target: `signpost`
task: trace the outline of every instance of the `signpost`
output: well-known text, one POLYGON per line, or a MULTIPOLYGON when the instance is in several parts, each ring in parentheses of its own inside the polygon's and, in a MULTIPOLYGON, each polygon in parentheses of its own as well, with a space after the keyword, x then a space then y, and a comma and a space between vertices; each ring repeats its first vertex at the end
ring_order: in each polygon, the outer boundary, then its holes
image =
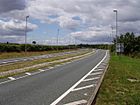
POLYGON ((116 52, 119 53, 123 53, 124 51, 124 44, 122 43, 117 43, 116 46, 116 52))

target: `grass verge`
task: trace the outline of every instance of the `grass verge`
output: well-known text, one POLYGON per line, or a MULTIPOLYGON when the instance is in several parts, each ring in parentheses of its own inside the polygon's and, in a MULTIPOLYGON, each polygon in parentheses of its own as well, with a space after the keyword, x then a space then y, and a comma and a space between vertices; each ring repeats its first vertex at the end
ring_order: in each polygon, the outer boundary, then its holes
POLYGON ((105 76, 97 97, 97 100, 96 105, 140 105, 140 59, 131 58, 126 56, 120 56, 112 55, 111 57, 110 64, 105 76))
POLYGON ((55 53, 64 52, 71 51, 75 51, 73 50, 57 50, 59 51, 56 50, 54 51, 47 51, 33 52, 27 52, 25 55, 25 52, 11 52, 5 53, 7 52, 1 53, 0 54, 0 59, 5 59, 14 58, 23 57, 36 56, 48 54, 55 53))
MULTIPOLYGON (((36 60, 29 63, 30 62, 26 62, 19 64, 9 65, 5 67, 6 66, 2 67, 1 71, 2 70, 6 71, 9 70, 9 68, 12 68, 11 71, 18 68, 25 67, 26 65, 26 67, 30 65, 30 66, 33 65, 42 63, 46 62, 50 62, 64 59, 78 56, 86 54, 90 52, 90 50, 86 50, 88 51, 83 51, 79 53, 75 54, 66 55, 58 57, 51 58, 47 59, 41 59, 40 61, 36 61, 36 60)), ((27 69, 22 72, 22 71, 19 73, 14 72, 16 73, 12 72, 14 73, 10 74, 4 76, 0 76, 0 80, 2 78, 4 78, 8 76, 13 76, 14 75, 23 73, 29 71, 36 71, 38 69, 46 68, 52 66, 56 66, 54 65, 59 64, 71 61, 81 59, 79 58, 83 58, 84 57, 80 57, 76 58, 73 58, 69 60, 57 62, 52 63, 45 65, 47 64, 44 65, 33 67, 27 69)))
POLYGON ((0 72, 8 71, 11 70, 18 69, 31 66, 38 64, 45 63, 45 62, 49 62, 57 60, 64 59, 76 56, 85 54, 89 52, 90 51, 83 51, 79 53, 70 54, 56 57, 48 58, 46 58, 37 60, 22 62, 18 62, 13 64, 0 66, 0 72))

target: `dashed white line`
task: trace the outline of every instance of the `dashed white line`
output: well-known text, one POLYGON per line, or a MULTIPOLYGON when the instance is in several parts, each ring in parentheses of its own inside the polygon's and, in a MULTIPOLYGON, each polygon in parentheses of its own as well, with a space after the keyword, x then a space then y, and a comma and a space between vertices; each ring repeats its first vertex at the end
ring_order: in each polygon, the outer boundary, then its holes
POLYGON ((16 62, 16 61, 20 61, 18 60, 12 60, 16 62))
POLYGON ((4 63, 9 63, 7 62, 1 62, 4 63))
POLYGON ((60 65, 55 65, 55 67, 58 67, 62 65, 60 65))
POLYGON ((1 82, 0 85, 3 84, 13 81, 14 80, 6 80, 8 81, 1 82))
POLYGON ((42 72, 46 70, 40 69, 38 70, 42 72))
POLYGON ((73 89, 72 91, 77 91, 85 89, 90 88, 95 86, 95 83, 94 85, 90 85, 78 88, 73 89))
POLYGON ((83 82, 85 82, 95 80, 99 79, 101 77, 94 77, 96 78, 91 78, 83 80, 83 82))
POLYGON ((55 67, 48 67, 49 69, 53 69, 55 67))
POLYGON ((31 75, 31 73, 27 72, 24 74, 31 75))
POLYGON ((13 80, 14 80, 16 79, 12 77, 8 77, 8 79, 13 80))
POLYGON ((86 104, 87 102, 87 100, 81 100, 77 101, 65 104, 63 105, 77 105, 86 104))

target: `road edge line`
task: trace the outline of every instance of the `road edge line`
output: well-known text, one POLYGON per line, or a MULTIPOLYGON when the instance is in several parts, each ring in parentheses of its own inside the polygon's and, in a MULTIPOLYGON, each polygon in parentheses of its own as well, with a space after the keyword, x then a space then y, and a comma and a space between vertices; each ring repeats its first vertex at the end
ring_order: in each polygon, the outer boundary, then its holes
POLYGON ((78 85, 91 73, 103 62, 101 61, 105 61, 104 60, 107 56, 107 50, 105 54, 105 55, 99 63, 89 72, 77 82, 70 88, 64 93, 49 105, 56 105, 58 103, 67 95, 78 85))

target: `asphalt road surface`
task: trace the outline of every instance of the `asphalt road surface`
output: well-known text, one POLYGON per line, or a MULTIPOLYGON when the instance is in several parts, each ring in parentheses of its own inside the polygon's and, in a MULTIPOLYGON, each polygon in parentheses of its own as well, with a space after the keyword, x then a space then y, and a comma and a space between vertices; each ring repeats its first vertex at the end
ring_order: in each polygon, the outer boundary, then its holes
POLYGON ((90 56, 85 58, 62 66, 40 73, 36 75, 32 75, 25 78, 20 79, 9 82, 8 83, 0 84, 0 105, 48 105, 52 104, 57 99, 70 88, 78 81, 95 67, 104 57, 107 51, 99 50, 98 51, 90 56))
POLYGON ((3 65, 17 62, 30 61, 39 59, 48 58, 60 56, 62 56, 68 54, 77 53, 81 50, 79 50, 75 51, 64 52, 49 54, 36 56, 26 57, 17 58, 5 59, 1 59, 0 61, 0 65, 3 65))

